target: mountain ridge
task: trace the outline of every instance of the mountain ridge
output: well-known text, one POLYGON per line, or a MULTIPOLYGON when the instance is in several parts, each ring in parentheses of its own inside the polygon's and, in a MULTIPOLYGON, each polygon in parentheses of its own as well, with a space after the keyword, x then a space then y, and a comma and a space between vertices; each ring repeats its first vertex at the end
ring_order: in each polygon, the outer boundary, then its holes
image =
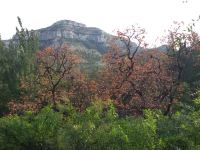
POLYGON ((90 49, 96 49, 98 52, 103 53, 107 50, 109 41, 110 40, 115 36, 109 34, 98 28, 94 27, 88 27, 84 24, 69 20, 60 20, 45 28, 39 29, 34 31, 38 37, 40 45, 40 48, 48 47, 49 46, 58 46, 65 43, 69 44, 74 46, 77 43, 81 43, 85 48, 90 49))
MULTIPOLYGON (((124 47, 123 43, 119 40, 117 40, 115 36, 104 31, 96 27, 87 27, 85 24, 70 20, 59 20, 51 25, 40 29, 32 30, 36 35, 38 37, 40 50, 41 49, 43 49, 47 47, 54 46, 59 46, 63 44, 67 44, 69 45, 76 50, 83 49, 86 51, 95 51, 98 53, 102 54, 106 52, 109 48, 111 42, 115 37, 116 41, 115 39, 116 44, 123 48, 124 47)), ((7 45, 9 44, 9 40, 3 40, 3 42, 7 45)), ((135 43, 131 43, 133 44, 132 46, 133 48, 137 46, 135 43)), ((17 39, 16 34, 15 36, 14 34, 13 39, 17 39)))

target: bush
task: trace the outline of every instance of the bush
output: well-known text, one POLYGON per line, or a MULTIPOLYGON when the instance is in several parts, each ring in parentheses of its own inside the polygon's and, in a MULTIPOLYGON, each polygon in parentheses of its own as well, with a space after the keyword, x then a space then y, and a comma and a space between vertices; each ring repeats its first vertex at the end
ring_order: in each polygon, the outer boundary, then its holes
POLYGON ((27 113, 23 116, 15 116, 17 115, 12 116, 4 117, 0 119, 0 148, 3 149, 8 150, 12 149, 16 150, 39 149, 56 149, 56 132, 59 128, 60 123, 61 119, 59 115, 51 110, 49 107, 45 107, 39 114, 35 115, 31 113, 27 113))
POLYGON ((71 104, 59 106, 56 110, 48 106, 44 108, 38 113, 26 112, 24 115, 20 116, 13 115, 0 118, 0 149, 4 150, 8 150, 12 149, 17 150, 28 150, 26 149, 35 150, 52 150, 56 149, 61 150, 94 150, 99 150, 103 149, 108 150, 122 150, 138 149, 145 150, 173 150, 182 149, 180 150, 200 149, 200 118, 199 120, 200 111, 197 109, 194 111, 187 114, 178 112, 170 117, 164 116, 160 113, 155 111, 145 110, 145 117, 131 117, 121 118, 118 116, 112 103, 105 104, 99 101, 94 103, 83 112, 78 112, 73 108, 71 104))
POLYGON ((124 118, 119 118, 116 113, 113 105, 110 105, 105 108, 101 103, 94 103, 91 107, 87 108, 84 113, 77 113, 72 117, 68 118, 64 128, 60 131, 59 137, 59 141, 60 149, 64 149, 67 147, 70 149, 113 149, 150 149, 150 150, 154 149, 157 141, 156 136, 156 122, 151 115, 149 110, 146 114, 148 114, 146 119, 138 118, 130 118, 132 117, 124 118))

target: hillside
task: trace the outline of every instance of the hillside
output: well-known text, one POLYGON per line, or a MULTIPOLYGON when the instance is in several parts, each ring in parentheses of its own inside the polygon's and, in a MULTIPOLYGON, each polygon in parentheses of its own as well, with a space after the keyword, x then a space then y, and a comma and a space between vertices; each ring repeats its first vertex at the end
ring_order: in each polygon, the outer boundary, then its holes
POLYGON ((75 47, 79 46, 83 47, 87 49, 94 49, 101 53, 105 52, 107 50, 109 41, 113 38, 113 36, 107 33, 106 33, 100 29, 92 27, 86 27, 86 25, 72 21, 68 20, 61 20, 48 27, 42 29, 36 30, 39 39, 40 45, 41 48, 54 45, 55 46, 57 46, 64 43, 67 43, 75 47))

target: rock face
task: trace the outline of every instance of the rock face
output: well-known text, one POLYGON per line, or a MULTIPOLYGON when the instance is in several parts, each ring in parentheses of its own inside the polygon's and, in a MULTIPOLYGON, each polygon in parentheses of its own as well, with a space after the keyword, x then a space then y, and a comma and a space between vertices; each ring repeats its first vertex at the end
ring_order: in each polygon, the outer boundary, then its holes
MULTIPOLYGON (((97 55, 99 56, 107 51, 110 45, 111 40, 121 48, 125 48, 125 46, 118 38, 118 40, 112 35, 107 33, 100 29, 93 27, 88 27, 84 24, 73 21, 67 20, 62 20, 55 23, 48 27, 36 30, 33 30, 38 37, 40 48, 41 49, 52 46, 59 46, 63 44, 67 44, 71 46, 74 49, 82 53, 91 53, 96 56, 97 55), (113 38, 115 38, 114 42, 113 38)), ((8 40, 3 42, 7 45, 9 45, 10 40, 8 40)), ((17 42, 17 38, 15 34, 13 37, 14 41, 16 40, 17 42)), ((135 43, 134 43, 132 43, 132 46, 133 50, 136 45, 135 43)))
POLYGON ((57 46, 66 43, 73 45, 75 45, 78 43, 85 46, 88 49, 96 49, 98 52, 103 53, 107 50, 109 41, 113 36, 108 34, 101 30, 97 28, 91 27, 86 27, 86 25, 72 21, 68 20, 61 20, 46 28, 40 29, 35 31, 38 36, 40 45, 41 49, 42 48, 49 46, 57 46))

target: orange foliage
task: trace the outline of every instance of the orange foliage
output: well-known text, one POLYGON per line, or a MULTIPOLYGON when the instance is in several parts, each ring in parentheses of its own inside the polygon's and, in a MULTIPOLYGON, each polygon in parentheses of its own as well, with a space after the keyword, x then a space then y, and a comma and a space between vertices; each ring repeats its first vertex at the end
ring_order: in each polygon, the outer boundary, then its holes
MULTIPOLYGON (((146 50, 147 45, 144 41, 145 35, 144 37, 145 31, 141 28, 137 28, 133 26, 131 29, 128 29, 124 32, 118 31, 118 40, 124 44, 120 47, 115 44, 116 40, 111 44, 110 49, 103 57, 102 62, 102 70, 96 80, 89 80, 79 71, 78 66, 81 59, 76 55, 70 47, 66 45, 55 48, 47 48, 37 53, 37 60, 36 79, 34 82, 36 86, 33 88, 36 92, 35 96, 30 94, 22 93, 22 103, 18 104, 13 102, 9 103, 11 110, 15 113, 18 109, 23 110, 29 109, 34 110, 40 109, 44 105, 51 103, 55 106, 57 102, 64 103, 69 100, 79 111, 83 111, 91 102, 97 98, 104 100, 111 99, 113 100, 119 114, 120 115, 141 115, 144 109, 161 109, 168 115, 171 111, 172 107, 182 95, 184 88, 181 80, 184 67, 184 59, 188 57, 192 49, 199 50, 199 36, 194 32, 187 34, 179 33, 179 27, 169 34, 168 40, 169 52, 163 52, 156 50, 146 50), (34 101, 30 101, 30 97, 34 97, 34 101), (67 101, 66 98, 70 98, 67 101)), ((22 80, 20 87, 24 90, 31 85, 26 80, 22 80)))
POLYGON ((58 48, 47 48, 37 53, 37 81, 41 86, 43 94, 47 97, 45 98, 50 97, 53 103, 55 104, 56 99, 60 86, 61 82, 65 80, 71 82, 71 80, 75 77, 73 73, 75 68, 78 63, 80 63, 80 60, 78 56, 74 54, 70 47, 66 45, 65 45, 58 48))
POLYGON ((13 101, 9 103, 9 106, 11 113, 22 112, 26 110, 32 110, 36 111, 40 109, 44 106, 50 103, 56 106, 57 103, 67 103, 69 99, 75 107, 80 111, 84 110, 90 103, 95 98, 97 86, 95 81, 90 81, 86 80, 83 74, 79 71, 78 66, 80 62, 80 58, 74 54, 73 50, 69 46, 65 45, 58 48, 47 48, 37 53, 36 70, 34 85, 32 85, 25 79, 21 80, 20 89, 21 87, 21 94, 20 103, 15 102, 13 101), (34 89, 34 93, 28 93, 26 92, 29 88, 34 89))
POLYGON ((150 50, 146 51, 140 47, 142 45, 144 36, 143 31, 137 31, 136 29, 132 29, 132 31, 128 31, 129 35, 127 35, 127 31, 124 33, 119 32, 119 37, 125 44, 125 48, 123 49, 113 45, 108 53, 104 56, 103 61, 104 65, 106 66, 104 71, 101 73, 102 78, 99 83, 100 83, 98 90, 99 90, 99 96, 104 99, 107 98, 115 99, 115 103, 121 115, 129 114, 142 113, 143 109, 150 108, 159 108, 164 109, 165 105, 169 102, 168 98, 170 94, 170 90, 172 83, 172 79, 171 72, 167 70, 169 60, 168 56, 164 53, 160 52, 156 50, 150 50), (136 47, 132 47, 131 42, 132 38, 140 43, 136 47))

